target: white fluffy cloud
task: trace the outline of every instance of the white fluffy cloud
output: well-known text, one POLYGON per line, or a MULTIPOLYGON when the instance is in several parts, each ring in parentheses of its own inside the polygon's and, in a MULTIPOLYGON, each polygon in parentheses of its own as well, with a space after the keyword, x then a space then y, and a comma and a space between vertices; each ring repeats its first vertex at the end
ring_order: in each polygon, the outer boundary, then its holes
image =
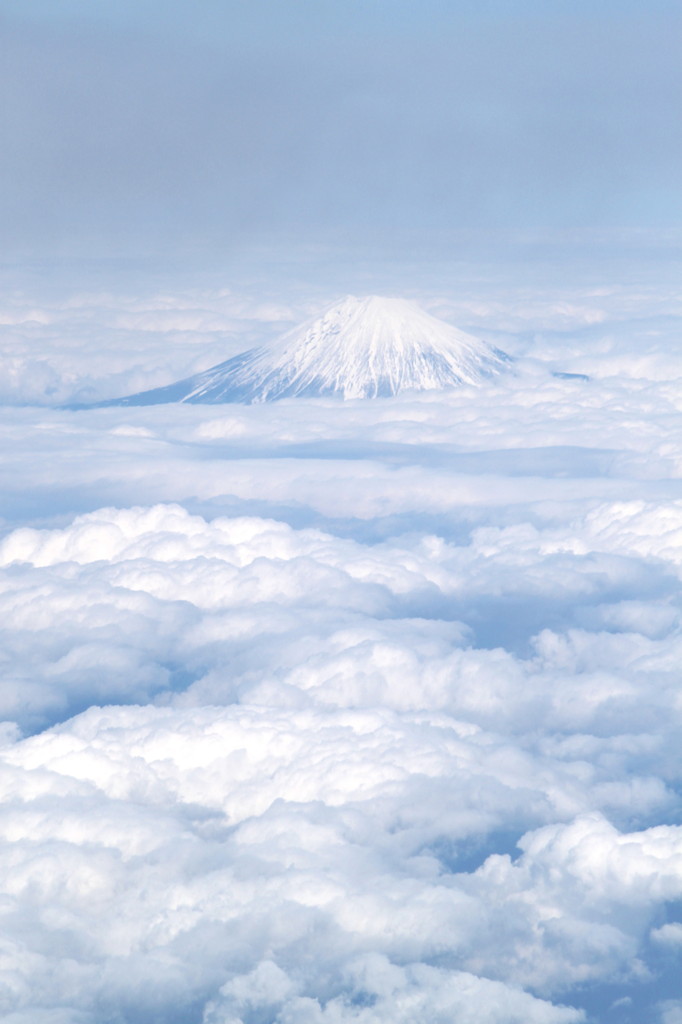
POLYGON ((664 825, 624 835, 594 811, 533 830, 520 839, 521 857, 493 854, 469 872, 457 864, 495 809, 510 822, 521 819, 542 790, 562 785, 540 766, 449 718, 372 711, 276 712, 267 707, 174 709, 112 708, 92 710, 57 728, 5 748, 1 762, 6 795, 1 816, 3 917, 7 927, 21 916, 23 932, 7 952, 7 1005, 48 1007, 69 997, 83 1013, 127 1004, 163 1017, 204 999, 204 1021, 255 1020, 267 1005, 272 1019, 353 1020, 410 1019, 410 1012, 438 1022, 455 1013, 473 1021, 579 1021, 582 1013, 546 1002, 576 984, 642 973, 637 953, 658 907, 682 896, 682 829, 664 825), (522 995, 520 985, 539 995, 522 995))
MULTIPOLYGON (((494 387, 365 403, 287 402, 265 407, 111 409, 86 412, 29 408, 0 409, 3 528, 0 537, 0 918, 0 1015, 11 1024, 401 1024, 480 1024, 677 1021, 681 1004, 672 968, 682 933, 682 833, 678 814, 681 644, 682 445, 677 436, 682 397, 678 382, 613 372, 614 346, 592 350, 595 380, 579 382, 547 376, 559 356, 547 334, 534 354, 526 333, 516 348, 537 361, 494 387)), ((71 308, 20 310, 6 329, 35 334, 38 355, 60 347, 69 324, 75 348, 49 358, 28 389, 62 388, 87 330, 100 322, 107 353, 97 372, 128 373, 129 352, 146 335, 144 375, 209 358, 223 331, 266 332, 294 313, 280 304, 262 312, 229 294, 181 300, 78 301, 71 308), (111 331, 128 340, 115 354, 111 331), (180 345, 163 363, 171 337, 180 345)), ((595 331, 615 316, 616 293, 541 308, 521 296, 515 310, 469 305, 471 316, 499 332, 521 326, 595 331)), ((457 308, 433 298, 432 309, 457 317, 457 308)), ((571 351, 587 358, 588 334, 571 351)))
MULTIPOLYGON (((655 552, 640 549, 647 509, 617 505, 552 528, 480 528, 463 545, 415 534, 373 545, 255 517, 206 520, 178 506, 99 510, 58 529, 19 528, 2 540, 3 624, 9 654, 4 713, 32 730, 94 701, 158 705, 93 710, 21 742, 9 735, 4 755, 7 802, 2 827, 9 875, 23 882, 8 891, 10 921, 30 894, 28 959, 18 971, 24 988, 10 998, 33 1006, 34 974, 65 976, 33 938, 43 929, 64 929, 68 948, 87 949, 96 967, 72 964, 79 1011, 90 1014, 98 1001, 120 1006, 129 961, 136 964, 135 1006, 162 964, 175 975, 172 1002, 205 1002, 204 1020, 308 1019, 312 1021, 408 1019, 411 1012, 434 1022, 475 1011, 490 1021, 581 1019, 579 1011, 559 1008, 562 993, 604 979, 637 979, 648 929, 660 947, 668 933, 654 926, 663 905, 682 898, 682 840, 676 825, 621 833, 611 822, 654 821, 673 812, 677 779, 674 754, 679 702, 674 676, 678 615, 668 583, 677 566, 665 537, 655 552), (525 601, 554 615, 576 605, 589 610, 583 628, 540 629, 527 652, 475 646, 480 617, 525 601), (653 572, 651 601, 613 603, 613 591, 638 592, 653 572), (253 996, 250 977, 273 986, 272 994, 253 996), (308 968, 312 941, 330 951, 308 968)), ((144 1012, 168 1014, 166 984, 144 1012)), ((64 995, 61 986, 44 981, 46 1009, 64 995)), ((676 505, 658 514, 674 525, 676 505)))

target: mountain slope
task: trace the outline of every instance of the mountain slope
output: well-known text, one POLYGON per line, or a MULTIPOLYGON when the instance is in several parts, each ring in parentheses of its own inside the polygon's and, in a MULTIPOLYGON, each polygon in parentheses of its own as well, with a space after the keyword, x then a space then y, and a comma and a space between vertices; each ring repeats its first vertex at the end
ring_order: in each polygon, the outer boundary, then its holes
POLYGON ((106 405, 142 405, 169 402, 211 403, 241 402, 250 403, 270 401, 286 397, 335 395, 347 399, 394 395, 405 390, 430 390, 477 383, 505 369, 511 360, 504 353, 430 315, 406 300, 372 297, 361 299, 349 297, 327 311, 324 315, 291 330, 271 344, 246 351, 210 369, 174 384, 101 404, 106 405))

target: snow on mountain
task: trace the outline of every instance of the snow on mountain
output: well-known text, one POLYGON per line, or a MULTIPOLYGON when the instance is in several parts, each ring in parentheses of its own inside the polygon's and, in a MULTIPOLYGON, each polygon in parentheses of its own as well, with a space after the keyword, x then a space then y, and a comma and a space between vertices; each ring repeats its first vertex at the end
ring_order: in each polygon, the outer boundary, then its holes
POLYGON ((402 299, 371 297, 361 299, 348 297, 308 323, 290 330, 273 343, 248 350, 208 370, 171 385, 100 404, 109 405, 142 405, 168 402, 219 403, 235 402, 256 403, 298 396, 337 396, 346 399, 390 396, 406 390, 430 390, 477 383, 504 370, 511 363, 508 355, 432 316, 413 303, 402 299))

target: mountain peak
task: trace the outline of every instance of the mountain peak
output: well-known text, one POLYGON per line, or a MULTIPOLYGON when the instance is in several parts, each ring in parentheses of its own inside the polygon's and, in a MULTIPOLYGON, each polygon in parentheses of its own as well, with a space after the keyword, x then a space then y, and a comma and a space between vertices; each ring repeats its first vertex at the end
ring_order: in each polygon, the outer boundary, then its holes
POLYGON ((478 383, 508 367, 509 357, 484 342, 428 314, 416 304, 405 299, 374 296, 359 298, 348 296, 317 317, 289 331, 270 344, 248 350, 219 365, 176 384, 105 404, 143 405, 177 401, 197 403, 261 402, 296 396, 337 396, 345 399, 388 396, 407 390, 431 390, 478 383))

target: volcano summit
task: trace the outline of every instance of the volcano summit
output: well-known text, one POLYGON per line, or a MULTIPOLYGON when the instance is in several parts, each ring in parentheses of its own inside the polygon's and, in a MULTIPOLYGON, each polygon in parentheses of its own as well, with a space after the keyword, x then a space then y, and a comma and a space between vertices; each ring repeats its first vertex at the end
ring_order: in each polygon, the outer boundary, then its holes
POLYGON ((106 402, 99 405, 142 405, 177 402, 202 403, 257 403, 298 396, 336 396, 346 399, 392 396, 407 390, 432 390, 477 383, 508 368, 510 360, 506 354, 436 318, 407 300, 375 297, 361 298, 348 297, 315 319, 293 329, 271 343, 245 351, 212 368, 167 386, 106 402))

